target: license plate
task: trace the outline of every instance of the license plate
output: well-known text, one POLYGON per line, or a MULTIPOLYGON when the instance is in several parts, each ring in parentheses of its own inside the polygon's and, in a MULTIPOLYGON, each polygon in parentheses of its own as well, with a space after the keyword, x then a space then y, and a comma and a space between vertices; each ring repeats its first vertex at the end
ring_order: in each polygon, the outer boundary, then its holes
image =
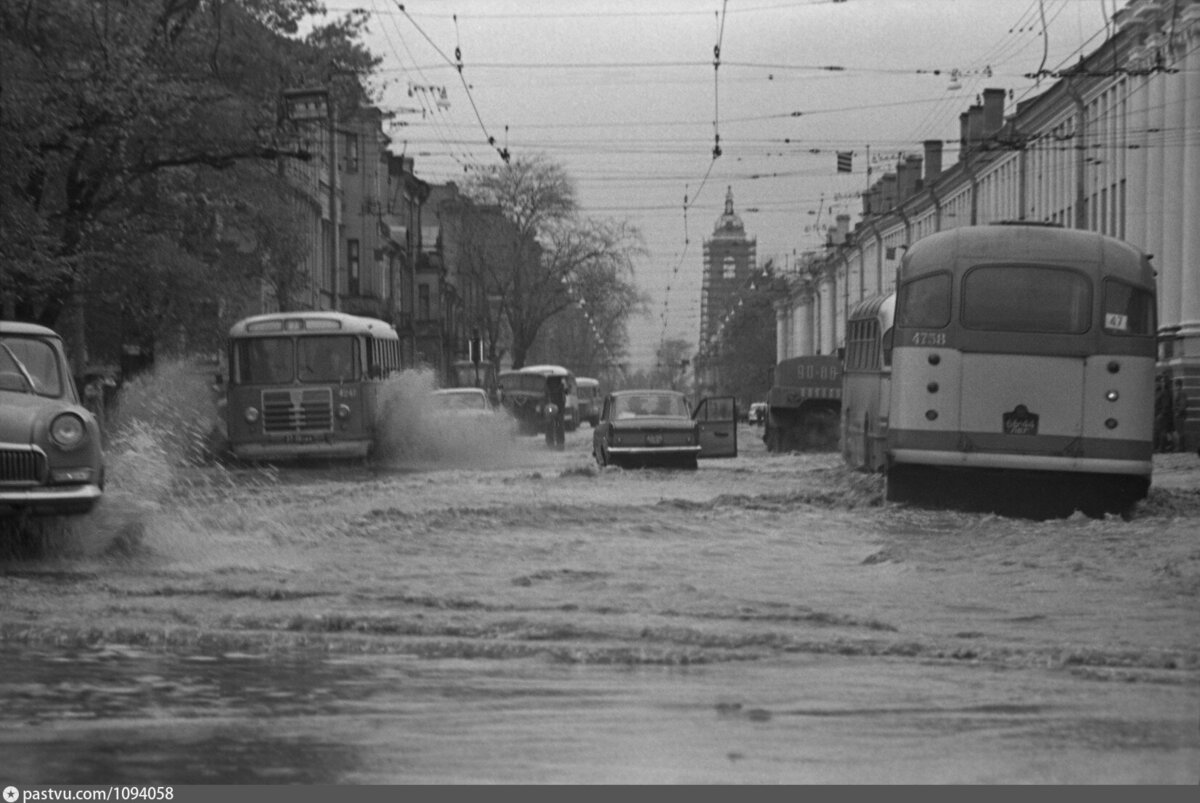
POLYGON ((1029 412, 1027 408, 1019 404, 1013 411, 1002 414, 1003 433, 1010 435, 1038 435, 1038 422, 1039 416, 1029 412))
POLYGON ((662 434, 648 434, 646 437, 646 443, 651 446, 661 446, 664 441, 662 434))

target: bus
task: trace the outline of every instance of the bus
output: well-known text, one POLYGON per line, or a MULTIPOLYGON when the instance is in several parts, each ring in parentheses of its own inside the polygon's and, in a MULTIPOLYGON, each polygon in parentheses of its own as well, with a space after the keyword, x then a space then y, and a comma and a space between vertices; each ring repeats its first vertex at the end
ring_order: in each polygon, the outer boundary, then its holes
POLYGON ((959 228, 921 238, 905 253, 898 270, 895 295, 862 302, 849 317, 843 401, 844 454, 852 467, 886 472, 886 497, 893 501, 930 499, 945 493, 980 498, 992 506, 1054 508, 1054 515, 1080 510, 1089 515, 1125 511, 1148 493, 1152 471, 1154 382, 1156 355, 1156 285, 1149 254, 1107 235, 1046 224, 1002 223, 959 228))
POLYGON ((580 423, 586 421, 594 428, 599 425, 603 396, 600 392, 599 380, 591 377, 576 377, 576 394, 578 401, 578 419, 580 423))
POLYGON ((261 314, 235 322, 228 335, 228 378, 225 403, 225 420, 229 449, 237 459, 261 461, 309 458, 366 458, 374 452, 381 420, 380 386, 401 367, 399 336, 393 326, 381 320, 330 311, 308 311, 261 314))
POLYGON ((497 379, 500 388, 502 407, 518 421, 519 431, 527 435, 543 433, 545 428, 544 406, 547 390, 547 380, 553 376, 562 378, 566 385, 566 406, 564 412, 564 429, 571 432, 579 425, 578 400, 575 375, 563 366, 546 364, 506 370, 499 373, 497 379))

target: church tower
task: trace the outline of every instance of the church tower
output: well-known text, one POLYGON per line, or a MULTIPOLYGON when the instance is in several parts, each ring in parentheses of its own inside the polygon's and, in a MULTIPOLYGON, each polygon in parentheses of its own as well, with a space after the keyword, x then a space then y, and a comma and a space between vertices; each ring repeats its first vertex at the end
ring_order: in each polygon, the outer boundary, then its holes
POLYGON ((737 302, 737 293, 756 270, 756 238, 747 238, 742 220, 734 211, 732 186, 727 188, 724 212, 716 220, 711 238, 705 240, 703 246, 704 271, 701 298, 700 353, 711 353, 716 345, 717 336, 725 316, 737 302))

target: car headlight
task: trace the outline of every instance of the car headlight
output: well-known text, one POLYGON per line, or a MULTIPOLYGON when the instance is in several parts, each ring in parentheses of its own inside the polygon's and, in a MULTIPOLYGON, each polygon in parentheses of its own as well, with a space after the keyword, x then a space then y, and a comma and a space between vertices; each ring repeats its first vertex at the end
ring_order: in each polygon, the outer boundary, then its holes
POLYGON ((67 451, 77 448, 86 440, 87 432, 84 422, 78 415, 71 413, 64 413, 57 416, 51 423, 49 433, 51 440, 60 448, 67 451))
POLYGON ((259 420, 259 412, 256 408, 251 406, 246 408, 243 415, 245 421, 250 424, 253 424, 259 420))

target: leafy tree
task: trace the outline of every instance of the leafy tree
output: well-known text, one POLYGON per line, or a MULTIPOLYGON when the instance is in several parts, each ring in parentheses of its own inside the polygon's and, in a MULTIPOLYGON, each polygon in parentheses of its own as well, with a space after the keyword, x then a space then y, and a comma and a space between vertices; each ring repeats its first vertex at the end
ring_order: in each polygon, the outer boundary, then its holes
POLYGON ((727 319, 721 340, 720 351, 713 361, 718 377, 718 393, 737 396, 740 409, 747 409, 750 403, 764 399, 770 386, 769 375, 775 365, 776 349, 776 324, 774 303, 786 290, 786 284, 782 278, 772 276, 772 266, 769 262, 764 269, 764 276, 743 290, 727 319))
POLYGON ((316 0, 60 0, 15 0, 0 5, 0 224, 0 314, 54 325, 80 292, 104 287, 136 321, 133 328, 151 332, 195 296, 171 297, 174 293, 241 289, 224 282, 220 240, 236 229, 255 232, 256 264, 242 267, 260 276, 296 263, 286 222, 271 232, 260 202, 278 182, 271 170, 238 171, 238 181, 223 181, 215 175, 253 164, 273 164, 284 157, 306 158, 302 150, 288 148, 288 132, 278 124, 281 90, 333 80, 340 108, 353 108, 367 99, 358 80, 378 62, 353 41, 364 25, 362 15, 352 15, 295 40, 299 20, 321 7, 316 0))
POLYGON ((487 285, 489 294, 497 298, 510 334, 513 367, 522 367, 546 323, 579 303, 596 304, 597 314, 614 334, 623 327, 625 319, 636 309, 640 297, 633 285, 633 259, 644 252, 640 233, 626 222, 587 218, 579 213, 574 185, 562 166, 539 155, 525 159, 514 159, 494 169, 474 174, 463 191, 477 203, 496 209, 511 224, 510 236, 504 244, 493 244, 504 259, 492 260, 487 285))

